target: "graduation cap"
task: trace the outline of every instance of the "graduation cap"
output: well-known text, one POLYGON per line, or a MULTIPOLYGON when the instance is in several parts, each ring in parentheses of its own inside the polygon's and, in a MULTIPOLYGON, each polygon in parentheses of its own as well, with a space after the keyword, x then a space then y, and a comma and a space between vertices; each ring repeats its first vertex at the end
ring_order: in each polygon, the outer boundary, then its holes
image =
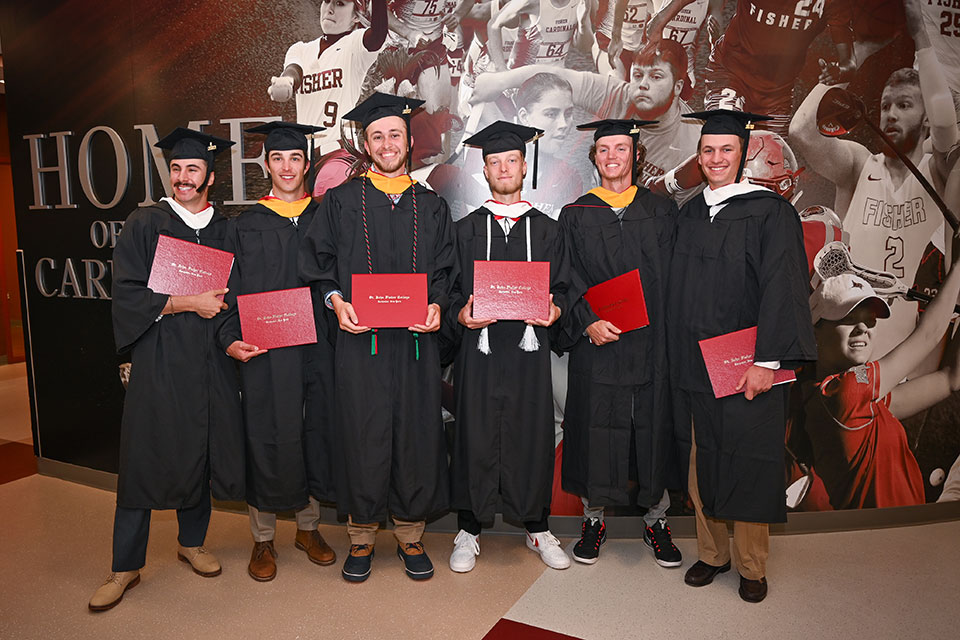
POLYGON ((407 165, 408 173, 411 169, 412 161, 412 139, 410 131, 410 120, 412 112, 425 103, 425 101, 411 98, 406 98, 379 92, 375 92, 343 116, 343 119, 360 122, 365 131, 370 124, 385 117, 396 116, 403 118, 406 124, 408 148, 407 165))
POLYGON ((483 129, 464 141, 463 144, 481 148, 484 159, 491 154, 515 150, 519 151, 525 157, 527 143, 534 142, 534 155, 532 185, 536 189, 538 167, 539 139, 543 134, 544 130, 503 121, 497 121, 483 129))
POLYGON ((724 109, 716 109, 685 114, 681 117, 699 119, 705 121, 701 130, 701 136, 706 134, 729 135, 736 135, 744 140, 740 163, 735 181, 739 182, 742 176, 746 160, 750 131, 755 128, 755 123, 772 120, 772 117, 763 115, 724 109))
POLYGON ((216 155, 234 145, 233 141, 220 138, 201 132, 181 127, 177 128, 154 144, 159 149, 170 150, 169 161, 184 159, 201 159, 206 162, 207 170, 202 184, 206 185, 213 170, 214 160, 216 155))
POLYGON ((631 182, 636 184, 638 169, 636 160, 637 154, 638 137, 642 126, 653 124, 659 122, 655 120, 615 119, 605 119, 579 125, 575 128, 582 131, 587 130, 594 130, 594 142, 603 137, 617 135, 626 135, 631 137, 633 143, 632 147, 631 182))
MULTIPOLYGON (((275 151, 299 150, 304 152, 308 170, 305 180, 306 185, 311 185, 312 181, 313 159, 313 144, 308 143, 308 138, 312 139, 313 134, 327 129, 324 127, 279 121, 273 121, 246 129, 245 132, 267 134, 263 147, 266 154, 275 151)), ((308 186, 308 191, 312 191, 312 187, 308 186)))

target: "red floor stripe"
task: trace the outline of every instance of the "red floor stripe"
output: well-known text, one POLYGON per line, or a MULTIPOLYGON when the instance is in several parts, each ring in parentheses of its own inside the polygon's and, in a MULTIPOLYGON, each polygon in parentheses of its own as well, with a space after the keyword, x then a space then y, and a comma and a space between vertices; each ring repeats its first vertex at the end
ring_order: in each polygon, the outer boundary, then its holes
POLYGON ((37 473, 37 462, 31 445, 14 442, 10 442, 0 445, 0 484, 9 482, 32 475, 37 473))
POLYGON ((558 633, 537 627, 532 626, 506 619, 502 619, 484 636, 483 640, 581 640, 573 636, 558 633))

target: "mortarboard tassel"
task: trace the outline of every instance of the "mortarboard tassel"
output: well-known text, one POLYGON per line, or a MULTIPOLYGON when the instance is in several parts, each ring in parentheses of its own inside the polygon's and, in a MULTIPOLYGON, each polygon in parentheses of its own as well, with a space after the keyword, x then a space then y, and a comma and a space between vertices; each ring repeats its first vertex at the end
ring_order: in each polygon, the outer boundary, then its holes
POLYGON ((539 135, 534 140, 534 154, 533 169, 532 188, 535 189, 537 188, 538 162, 539 140, 539 135))
POLYGON ((491 351, 489 343, 488 327, 483 327, 478 337, 477 346, 478 351, 479 351, 485 355, 490 355, 491 351))
POLYGON ((524 332, 523 337, 519 344, 521 349, 526 352, 534 352, 539 350, 540 345, 535 332, 534 326, 527 324, 524 332))

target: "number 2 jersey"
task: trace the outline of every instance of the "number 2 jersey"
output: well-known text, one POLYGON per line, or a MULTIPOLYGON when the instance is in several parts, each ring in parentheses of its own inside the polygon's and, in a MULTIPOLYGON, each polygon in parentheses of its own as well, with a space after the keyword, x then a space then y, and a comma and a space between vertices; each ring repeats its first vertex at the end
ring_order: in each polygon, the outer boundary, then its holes
POLYGON ((314 139, 315 147, 325 154, 339 147, 341 115, 354 107, 359 99, 362 83, 370 66, 376 61, 379 51, 368 51, 362 41, 367 29, 357 29, 338 38, 323 36, 313 41, 295 43, 287 51, 284 63, 284 68, 294 64, 302 70, 302 82, 296 93, 297 122, 304 124, 327 127, 325 131, 318 133, 314 139))
MULTIPOLYGON (((937 205, 913 175, 909 175, 897 189, 886 168, 883 154, 874 154, 867 159, 860 175, 843 223, 844 231, 848 232, 852 258, 858 265, 892 273, 908 287, 913 286, 925 249, 930 241, 943 248, 943 218, 937 205)), ((873 359, 879 359, 903 341, 916 326, 918 303, 896 298, 891 305, 891 318, 880 321, 874 333, 873 359)), ((933 156, 927 153, 917 165, 922 174, 933 184, 930 165, 933 156)))

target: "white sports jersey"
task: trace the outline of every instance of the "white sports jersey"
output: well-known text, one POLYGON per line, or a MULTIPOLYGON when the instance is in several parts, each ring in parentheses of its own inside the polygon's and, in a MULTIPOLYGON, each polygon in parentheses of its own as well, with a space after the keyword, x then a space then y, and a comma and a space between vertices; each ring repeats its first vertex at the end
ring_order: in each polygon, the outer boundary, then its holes
POLYGON ((457 4, 456 0, 393 0, 387 5, 391 11, 401 22, 419 32, 408 44, 415 47, 419 42, 433 42, 441 36, 443 27, 442 22, 445 17, 456 9, 457 4))
MULTIPOLYGON (((634 52, 639 51, 642 46, 644 33, 647 23, 651 16, 653 0, 627 0, 621 31, 621 39, 625 50, 634 52)), ((601 9, 605 9, 597 30, 611 40, 614 23, 614 15, 616 0, 601 0, 601 9)))
POLYGON ((960 92, 960 5, 938 0, 919 2, 924 25, 938 60, 941 64, 950 89, 955 93, 960 92), (949 3, 952 6, 941 6, 949 3))
MULTIPOLYGON (((938 207, 913 175, 909 174, 900 187, 896 189, 884 163, 882 154, 875 154, 868 158, 861 173, 842 226, 849 234, 852 259, 859 265, 892 273, 909 287, 913 285, 923 253, 929 242, 943 237, 943 218, 938 207)), ((883 356, 904 340, 916 326, 918 308, 916 303, 897 299, 891 307, 892 317, 880 322, 874 332, 874 351, 871 357, 875 359, 883 356)), ((930 164, 932 156, 927 153, 917 165, 922 174, 932 183, 930 164)))
MULTIPOLYGON (((531 53, 534 59, 531 63, 558 66, 564 66, 564 61, 573 39, 578 25, 578 10, 583 0, 569 0, 566 6, 557 9, 550 0, 540 0, 540 10, 538 18, 526 35, 528 42, 537 46, 531 53)), ((520 66, 527 63, 524 55, 517 59, 517 50, 525 43, 519 42, 514 52, 516 58, 510 66, 520 66)))
MULTIPOLYGON (((698 35, 700 30, 704 24, 708 8, 709 0, 696 0, 686 6, 670 21, 666 24, 663 30, 663 37, 673 40, 681 44, 686 51, 688 62, 688 74, 691 80, 696 77, 694 72, 698 35)), ((654 7, 654 15, 659 13, 670 4, 670 0, 652 0, 654 7)))
POLYGON ((379 51, 368 52, 362 41, 366 29, 358 29, 341 38, 321 52, 320 48, 322 37, 308 43, 299 42, 289 47, 283 67, 294 64, 301 68, 303 81, 296 93, 297 119, 298 123, 327 127, 326 131, 318 133, 314 139, 315 147, 320 147, 323 154, 339 147, 341 115, 354 107, 359 99, 361 86, 367 71, 377 58, 379 51))

